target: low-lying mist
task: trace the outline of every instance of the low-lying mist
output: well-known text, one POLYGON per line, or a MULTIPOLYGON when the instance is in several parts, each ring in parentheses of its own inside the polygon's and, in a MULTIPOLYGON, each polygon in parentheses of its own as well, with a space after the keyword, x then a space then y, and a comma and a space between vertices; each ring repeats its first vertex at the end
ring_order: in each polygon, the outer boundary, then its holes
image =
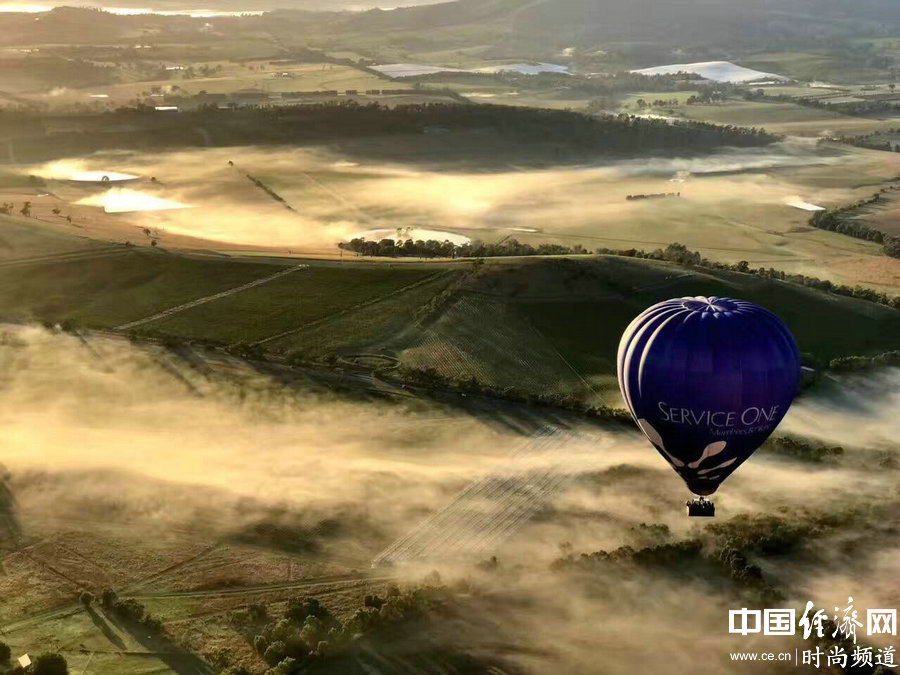
POLYGON ((762 453, 743 466, 715 495, 719 515, 713 522, 687 520, 682 507, 689 493, 653 449, 634 432, 608 430, 586 423, 567 430, 551 451, 535 447, 537 440, 490 424, 464 412, 424 402, 400 403, 355 400, 287 387, 234 361, 198 368, 157 346, 132 344, 122 339, 75 336, 34 327, 3 327, 0 343, 0 458, 8 471, 6 509, 16 520, 21 545, 52 532, 85 531, 86 523, 126 523, 133 537, 149 526, 196 533, 208 539, 243 540, 262 523, 313 542, 312 548, 284 546, 284 538, 264 543, 296 553, 343 556, 365 567, 376 554, 446 508, 473 481, 502 484, 505 490, 488 490, 471 503, 484 517, 443 522, 438 558, 399 560, 387 571, 409 581, 435 567, 448 579, 470 576, 484 591, 471 600, 482 637, 471 649, 499 651, 534 672, 596 673, 667 672, 741 672, 728 658, 728 650, 791 650, 800 643, 781 638, 728 636, 728 610, 748 606, 743 587, 709 569, 701 556, 696 565, 551 568, 557 558, 628 546, 635 549, 697 538, 721 543, 723 536, 708 529, 740 516, 771 516, 792 525, 831 517, 782 557, 762 557, 764 579, 782 595, 778 606, 800 606, 809 598, 827 610, 852 596, 874 608, 900 605, 895 566, 900 547, 886 538, 885 508, 897 507, 897 410, 900 370, 845 379, 797 401, 780 430, 847 446, 841 461, 817 463, 762 453), (491 499, 520 499, 526 487, 533 496, 528 517, 486 547, 470 546, 491 524, 491 499), (472 565, 497 555, 493 571, 472 565), (543 477, 556 475, 553 489, 541 490, 543 477))
MULTIPOLYGON (((796 215, 784 201, 798 196, 816 203, 834 204, 848 200, 852 193, 850 189, 813 187, 795 174, 799 171, 827 171, 834 163, 857 161, 795 140, 764 149, 726 150, 702 157, 666 157, 603 161, 593 165, 540 169, 511 166, 506 170, 431 169, 411 164, 391 163, 349 155, 334 148, 214 148, 151 154, 104 153, 83 159, 63 160, 25 170, 52 180, 71 180, 80 176, 122 172, 143 177, 127 186, 130 201, 99 186, 79 186, 72 201, 117 211, 129 211, 129 222, 168 234, 194 237, 222 243, 315 251, 333 250, 336 243, 364 230, 412 227, 458 232, 474 239, 493 241, 514 232, 534 232, 545 239, 556 236, 595 237, 647 243, 650 248, 659 243, 711 234, 698 226, 704 214, 710 217, 712 231, 721 217, 735 219, 763 207, 788 219, 796 215), (678 193, 678 200, 626 201, 629 194, 678 193), (157 210, 160 204, 192 205, 192 210, 157 210)), ((103 229, 102 216, 90 224, 103 229)))

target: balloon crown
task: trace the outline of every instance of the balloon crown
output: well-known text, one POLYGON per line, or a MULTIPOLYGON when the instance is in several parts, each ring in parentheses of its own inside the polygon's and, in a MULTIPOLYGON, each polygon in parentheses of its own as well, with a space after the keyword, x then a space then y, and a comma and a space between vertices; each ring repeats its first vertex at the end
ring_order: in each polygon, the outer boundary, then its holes
POLYGON ((686 309, 702 312, 711 313, 717 313, 734 311, 739 308, 738 303, 732 299, 724 298, 700 296, 694 297, 686 297, 682 299, 682 306, 686 309))

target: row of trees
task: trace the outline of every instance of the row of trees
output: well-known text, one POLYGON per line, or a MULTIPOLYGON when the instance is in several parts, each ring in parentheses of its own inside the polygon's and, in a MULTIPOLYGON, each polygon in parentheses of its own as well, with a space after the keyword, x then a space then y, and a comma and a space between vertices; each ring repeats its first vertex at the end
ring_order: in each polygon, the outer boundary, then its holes
POLYGON ((690 250, 680 243, 673 243, 664 249, 657 249, 651 252, 636 249, 620 250, 601 248, 596 249, 597 254, 609 254, 630 257, 671 261, 687 266, 694 266, 712 269, 733 271, 755 275, 765 279, 772 279, 789 282, 836 294, 877 303, 900 310, 900 296, 893 296, 858 285, 852 287, 805 275, 786 272, 772 268, 751 268, 746 260, 734 264, 724 263, 703 258, 698 252, 690 250))
POLYGON ((855 136, 840 136, 835 139, 839 142, 857 147, 892 152, 900 152, 900 128, 892 128, 892 129, 855 136))
POLYGON ((520 242, 514 238, 491 244, 478 241, 455 244, 449 241, 402 239, 402 230, 398 230, 398 239, 385 238, 378 241, 368 241, 363 238, 355 238, 348 242, 342 242, 337 245, 341 248, 367 256, 391 257, 460 258, 474 258, 520 256, 588 254, 587 250, 579 244, 572 247, 556 244, 541 244, 535 247, 529 244, 520 242))
MULTIPOLYGON (((882 304, 900 310, 900 296, 894 296, 858 285, 853 287, 805 275, 786 272, 772 268, 751 268, 746 260, 733 264, 710 260, 676 242, 663 249, 659 248, 649 252, 642 249, 624 249, 596 248, 593 253, 673 262, 683 265, 753 274, 762 278, 786 281, 828 292, 882 304)), ((485 257, 586 254, 590 252, 579 245, 571 247, 555 244, 544 244, 535 246, 512 239, 494 244, 478 242, 456 245, 448 241, 441 242, 430 240, 426 242, 409 240, 402 242, 386 239, 376 242, 369 242, 363 239, 354 239, 340 245, 343 249, 357 252, 363 255, 394 256, 415 255, 429 257, 485 257)), ((900 238, 882 235, 886 254, 900 258, 900 238)))
POLYGON ((867 225, 856 219, 858 212, 881 201, 884 194, 891 191, 897 191, 897 187, 883 188, 868 198, 834 209, 814 213, 808 221, 811 226, 882 244, 884 253, 891 257, 900 258, 900 237, 889 235, 867 225))
POLYGON ((744 89, 740 92, 745 100, 776 102, 781 103, 790 103, 807 107, 837 112, 848 115, 863 116, 881 113, 892 113, 900 111, 900 101, 894 98, 895 84, 889 85, 891 93, 886 95, 873 96, 858 101, 834 102, 823 96, 796 96, 788 94, 766 94, 763 89, 744 89))
POLYGON ((900 367, 900 350, 895 350, 882 353, 872 356, 850 356, 833 359, 829 362, 829 367, 832 371, 839 372, 849 372, 867 370, 885 367, 900 367))
POLYGON ((767 440, 763 447, 767 450, 781 456, 814 463, 820 463, 836 459, 843 456, 844 450, 842 446, 830 446, 804 439, 787 436, 778 436, 767 440))

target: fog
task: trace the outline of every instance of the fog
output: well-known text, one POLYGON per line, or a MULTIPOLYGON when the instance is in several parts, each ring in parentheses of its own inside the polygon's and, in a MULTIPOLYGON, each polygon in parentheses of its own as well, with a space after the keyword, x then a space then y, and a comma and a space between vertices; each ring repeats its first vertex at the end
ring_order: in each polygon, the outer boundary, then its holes
MULTIPOLYGON (((225 539, 265 521, 307 536, 319 531, 320 555, 359 561, 360 567, 412 531, 429 531, 435 545, 394 557, 393 573, 410 583, 434 567, 448 579, 469 577, 481 590, 469 600, 478 609, 465 629, 470 649, 496 651, 500 644, 514 645, 512 660, 538 672, 594 673, 601 658, 604 672, 688 671, 702 661, 704 672, 736 672, 726 653, 738 649, 792 650, 799 643, 727 635, 727 610, 745 606, 747 599, 698 570, 644 571, 638 568, 572 574, 548 571, 564 545, 574 554, 702 537, 711 522, 686 519, 682 506, 688 490, 640 436, 584 424, 550 436, 524 437, 466 414, 423 403, 362 402, 283 386, 239 363, 209 360, 194 366, 159 347, 134 345, 123 339, 72 336, 35 327, 4 327, 0 344, 0 456, 9 471, 14 513, 24 544, 53 532, 84 531, 93 520, 107 528, 123 522, 132 539, 151 526, 191 533, 204 540, 225 539), (642 523, 668 526, 669 534, 656 541, 638 527, 642 523), (499 569, 481 573, 471 565, 494 554, 499 558, 499 569), (459 494, 473 484, 482 488, 459 508, 459 494)), ((847 444, 849 457, 838 463, 818 465, 764 455, 752 458, 715 495, 719 524, 739 514, 775 514, 788 519, 896 503, 897 470, 880 467, 869 453, 874 447, 898 460, 896 406, 900 390, 900 370, 849 378, 795 402, 782 430, 847 444)), ((878 546, 878 522, 856 523, 812 539, 804 551, 765 568, 766 578, 785 594, 787 606, 801 606, 807 598, 828 609, 854 595, 863 607, 896 606, 900 600, 895 579, 897 552, 878 546)))
MULTIPOLYGON (((728 149, 703 157, 603 161, 593 165, 478 171, 373 161, 327 148, 220 148, 151 154, 107 152, 79 160, 62 160, 22 170, 53 180, 71 180, 83 175, 126 174, 142 176, 124 189, 112 192, 98 186, 50 186, 66 200, 118 212, 129 211, 128 222, 171 236, 189 236, 221 244, 256 246, 312 252, 335 249, 336 243, 365 231, 410 228, 439 231, 492 242, 513 231, 535 234, 534 241, 558 240, 616 246, 616 241, 653 247, 676 240, 695 246, 724 246, 756 252, 784 245, 773 236, 801 216, 784 203, 796 198, 827 205, 847 201, 854 193, 846 188, 813 186, 810 175, 830 171, 836 163, 853 164, 858 158, 835 154, 798 141, 788 141, 766 149, 728 149), (679 193, 676 200, 626 201, 627 194, 679 193), (761 227, 759 209, 777 220, 761 227), (190 211, 173 208, 190 204, 190 211)), ((101 235, 109 222, 99 212, 84 222, 101 235)))

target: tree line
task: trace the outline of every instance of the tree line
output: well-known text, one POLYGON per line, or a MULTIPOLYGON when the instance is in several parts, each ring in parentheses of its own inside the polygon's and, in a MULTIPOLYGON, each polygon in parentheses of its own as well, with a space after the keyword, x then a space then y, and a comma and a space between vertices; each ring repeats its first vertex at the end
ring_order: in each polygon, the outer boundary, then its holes
POLYGON ((812 215, 808 222, 811 226, 857 238, 882 244, 883 252, 890 257, 900 258, 900 238, 870 227, 862 222, 855 219, 857 212, 869 206, 879 203, 886 192, 900 189, 896 185, 888 188, 883 188, 878 192, 869 197, 841 207, 817 212, 812 215))
MULTIPOLYGON (((535 246, 512 239, 492 244, 474 242, 458 245, 448 241, 441 242, 430 240, 426 242, 407 240, 399 243, 391 239, 384 239, 378 242, 368 242, 363 239, 355 239, 339 244, 341 248, 365 255, 388 256, 448 257, 452 258, 467 257, 479 258, 513 256, 600 254, 674 262, 682 265, 752 274, 762 278, 785 281, 831 293, 877 303, 900 310, 900 296, 894 296, 859 285, 849 286, 801 274, 786 272, 772 268, 751 268, 746 260, 733 264, 710 260, 677 242, 648 252, 642 249, 614 249, 602 247, 589 251, 580 245, 568 246, 557 244, 543 244, 535 246)), ((900 238, 882 235, 886 254, 900 258, 900 238)))
MULTIPOLYGON (((495 243, 486 243, 478 241, 455 244, 449 241, 401 239, 397 240, 386 238, 376 241, 368 241, 363 238, 355 238, 347 242, 341 242, 337 245, 342 249, 368 256, 391 257, 458 258, 510 257, 517 256, 586 254, 590 252, 580 245, 570 246, 546 243, 535 246, 520 242, 514 238, 495 243)), ((402 237, 402 230, 398 230, 398 237, 402 237)))
POLYGON ((243 145, 258 143, 292 143, 382 135, 417 134, 445 131, 486 130, 519 146, 553 147, 579 157, 606 154, 631 155, 646 153, 704 152, 724 146, 757 147, 773 143, 778 137, 760 129, 687 121, 672 122, 621 115, 594 116, 570 111, 483 104, 437 103, 406 104, 389 107, 376 103, 362 104, 353 100, 284 106, 248 106, 226 110, 211 104, 174 115, 161 115, 150 107, 132 107, 91 115, 38 115, 6 110, 0 112, 0 132, 23 139, 22 146, 34 160, 52 156, 56 149, 45 147, 43 125, 48 119, 78 122, 84 131, 59 134, 57 145, 74 154, 82 149, 127 148, 149 143, 152 147, 189 146, 198 144, 196 129, 199 124, 207 131, 206 142, 215 146, 243 145))
POLYGON ((832 140, 849 145, 869 149, 893 152, 900 152, 900 127, 897 127, 855 136, 846 136, 842 135, 830 140, 832 140), (886 136, 896 139, 886 138, 886 136))
POLYGON ((803 96, 798 97, 786 94, 765 94, 763 89, 742 91, 743 97, 747 100, 783 103, 791 103, 806 107, 832 111, 851 116, 864 116, 887 113, 891 114, 900 112, 900 100, 894 98, 893 89, 890 95, 881 96, 858 101, 838 102, 831 102, 826 98, 803 96))
POLYGON ((848 372, 868 370, 876 368, 889 367, 900 367, 900 350, 894 350, 871 356, 849 356, 832 359, 829 363, 829 369, 836 372, 848 372))

